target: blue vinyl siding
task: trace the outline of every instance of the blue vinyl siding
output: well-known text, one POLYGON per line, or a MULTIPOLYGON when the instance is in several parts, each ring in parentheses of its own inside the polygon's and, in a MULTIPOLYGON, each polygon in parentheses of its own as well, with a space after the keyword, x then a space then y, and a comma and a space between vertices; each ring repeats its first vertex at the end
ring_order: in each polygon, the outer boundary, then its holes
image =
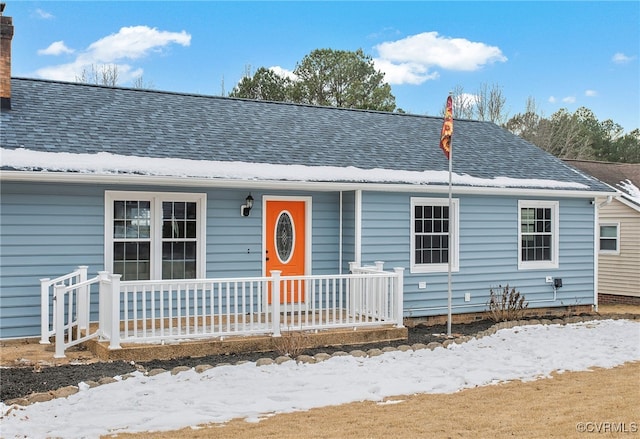
MULTIPOLYGON (((460 270, 452 275, 453 313, 480 311, 486 309, 490 288, 508 284, 517 288, 530 302, 530 307, 562 306, 593 303, 594 278, 593 221, 593 208, 586 199, 559 199, 559 268, 548 270, 518 270, 518 197, 453 195, 460 200, 460 270), (545 276, 561 277, 564 285, 557 293, 557 301, 552 301, 554 288, 545 282, 545 276), (465 293, 471 293, 471 301, 464 302, 465 293)), ((410 273, 410 194, 364 193, 363 198, 362 245, 363 264, 378 260, 385 261, 385 268, 405 267, 405 315, 412 316, 436 315, 446 313, 447 303, 447 273, 410 273), (426 282, 426 289, 418 289, 418 282, 426 282)))
POLYGON ((339 193, 327 193, 323 192, 313 194, 313 210, 312 217, 313 221, 312 226, 313 235, 312 240, 312 274, 320 275, 333 274, 338 273, 340 265, 339 258, 339 201, 340 203, 339 193))
MULTIPOLYGON (((250 191, 232 189, 181 188, 159 187, 20 183, 2 182, 2 206, 0 216, 0 338, 38 336, 40 331, 40 278, 54 278, 71 272, 79 265, 89 265, 89 278, 104 268, 104 190, 155 192, 207 193, 206 245, 206 277, 222 277, 261 276, 263 267, 262 230, 262 195, 309 196, 304 192, 251 191, 255 201, 249 217, 240 217, 240 206, 250 191)), ((312 193, 312 273, 317 274, 332 274, 337 272, 339 267, 339 193, 312 193)))
POLYGON ((342 195, 342 273, 349 273, 349 262, 352 262, 356 260, 355 252, 356 250, 355 245, 355 192, 343 192, 342 195))
POLYGON ((207 191, 207 198, 206 277, 215 277, 262 276, 262 205, 261 201, 262 193, 250 192, 254 198, 254 206, 248 217, 240 217, 240 207, 250 191, 219 189, 207 191))
MULTIPOLYGON (((158 192, 207 193, 206 245, 206 277, 261 276, 263 267, 262 228, 262 199, 263 195, 312 196, 312 274, 333 274, 348 271, 348 262, 355 259, 355 192, 342 193, 342 267, 340 263, 340 192, 306 192, 233 189, 182 188, 130 186, 22 183, 4 182, 1 187, 0 234, 0 338, 39 336, 40 312, 39 278, 55 277, 71 272, 79 265, 88 265, 90 278, 104 268, 104 190, 158 192), (240 217, 240 206, 250 191, 256 201, 249 217, 240 217)), ((518 197, 458 195, 460 210, 460 270, 453 274, 453 309, 455 313, 485 310, 490 288, 508 284, 523 292, 532 307, 593 304, 594 219, 593 208, 586 199, 559 199, 559 268, 550 270, 518 270, 518 197), (553 288, 544 282, 545 276, 561 277, 564 284, 553 303, 553 288), (464 302, 464 293, 471 293, 471 302, 464 302)), ((410 273, 410 201, 412 196, 431 196, 417 193, 362 193, 362 264, 385 261, 385 270, 405 266, 405 316, 436 315, 446 313, 447 295, 447 273, 410 273), (426 289, 418 289, 419 282, 426 282, 426 289)))
POLYGON ((1 187, 0 240, 0 337, 38 336, 40 328, 40 278, 54 278, 72 271, 79 265, 89 265, 93 273, 103 269, 103 243, 104 191, 94 186, 61 185, 3 182, 1 187))

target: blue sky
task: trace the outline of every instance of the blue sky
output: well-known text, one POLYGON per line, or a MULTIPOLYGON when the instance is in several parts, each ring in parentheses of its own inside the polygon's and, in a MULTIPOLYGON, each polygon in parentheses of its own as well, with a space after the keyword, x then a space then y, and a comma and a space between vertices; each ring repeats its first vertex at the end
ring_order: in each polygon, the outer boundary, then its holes
POLYGON ((4 15, 13 17, 15 32, 13 43, 13 76, 43 78, 73 81, 87 65, 117 64, 121 85, 129 87, 136 76, 142 75, 143 81, 159 90, 217 95, 230 91, 248 68, 270 67, 282 72, 292 72, 297 62, 316 48, 354 51, 360 48, 374 59, 378 69, 385 72, 398 106, 410 113, 440 115, 448 92, 456 88, 473 95, 483 84, 501 86, 509 117, 524 111, 528 97, 534 98, 539 110, 546 118, 563 107, 572 112, 583 105, 592 110, 600 121, 611 119, 628 131, 640 127, 640 1, 604 2, 480 2, 442 1, 384 2, 293 2, 202 1, 190 2, 149 1, 142 2, 34 1, 8 1, 4 15))

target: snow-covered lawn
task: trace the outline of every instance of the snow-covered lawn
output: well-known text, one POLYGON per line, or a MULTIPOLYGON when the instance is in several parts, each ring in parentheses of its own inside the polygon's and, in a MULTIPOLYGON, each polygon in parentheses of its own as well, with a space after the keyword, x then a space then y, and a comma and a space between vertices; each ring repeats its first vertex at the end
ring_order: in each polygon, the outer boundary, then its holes
MULTIPOLYGON (((405 352, 395 351, 371 358, 335 357, 321 363, 309 364, 290 361, 282 364, 257 367, 255 363, 232 366, 220 366, 198 373, 192 370, 173 375, 165 373, 151 377, 137 373, 133 378, 89 389, 87 385, 80 385, 81 391, 71 396, 12 410, 2 419, 0 434, 3 438, 26 437, 32 438, 57 437, 71 438, 82 437, 91 438, 108 433, 169 430, 206 423, 221 423, 234 418, 245 418, 252 423, 268 415, 365 400, 380 401, 390 396, 420 393, 445 393, 512 380, 532 380, 547 377, 554 371, 580 371, 595 367, 609 368, 630 361, 640 361, 640 322, 625 320, 604 320, 566 325, 534 325, 500 330, 493 335, 448 347, 405 352)), ((6 414, 10 407, 2 405, 2 412, 6 414)))

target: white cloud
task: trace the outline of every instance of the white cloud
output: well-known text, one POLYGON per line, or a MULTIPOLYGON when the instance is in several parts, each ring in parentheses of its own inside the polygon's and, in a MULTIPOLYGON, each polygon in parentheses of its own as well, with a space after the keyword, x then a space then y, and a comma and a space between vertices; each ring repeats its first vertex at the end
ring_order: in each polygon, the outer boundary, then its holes
POLYGON ((439 78, 439 72, 429 72, 427 67, 418 63, 394 63, 388 59, 375 58, 373 61, 376 69, 385 73, 384 81, 390 84, 407 84, 418 85, 428 80, 439 78))
POLYGON ((41 49, 37 51, 37 55, 52 55, 69 54, 74 52, 74 50, 69 48, 65 45, 64 41, 57 41, 52 43, 45 49, 41 49))
POLYGON ((269 69, 279 76, 286 78, 288 78, 293 81, 295 81, 299 78, 293 72, 287 69, 283 68, 279 66, 273 66, 269 68, 269 69))
POLYGON ((155 28, 150 28, 147 26, 122 27, 119 32, 103 38, 91 44, 87 51, 87 55, 93 58, 97 61, 107 63, 114 62, 119 59, 137 59, 145 56, 151 51, 159 51, 164 47, 172 43, 176 43, 185 46, 190 46, 191 36, 184 31, 178 33, 174 32, 160 31, 155 28))
POLYGON ((585 92, 585 96, 589 97, 593 97, 598 96, 598 92, 594 90, 586 90, 585 92))
POLYGON ((94 67, 98 73, 105 67, 110 68, 114 66, 117 70, 119 83, 132 81, 143 75, 143 68, 134 68, 130 65, 125 63, 106 64, 100 63, 87 64, 77 60, 71 63, 63 64, 39 69, 36 73, 39 77, 59 81, 76 81, 82 76, 83 72, 91 74, 94 67))
POLYGON ((569 96, 562 98, 562 102, 565 103, 575 103, 576 101, 576 100, 575 96, 569 96))
POLYGON ((619 52, 614 54, 611 61, 617 64, 625 64, 631 61, 637 57, 633 56, 628 56, 622 53, 619 52))
POLYGON ((461 93, 461 94, 454 96, 453 107, 454 105, 454 111, 458 112, 462 112, 468 110, 472 108, 477 104, 479 100, 479 96, 477 95, 466 93, 461 93))
MULTIPOLYGON (((129 60, 136 60, 146 56, 151 53, 161 52, 166 47, 171 44, 190 45, 191 37, 186 31, 178 32, 159 31, 158 29, 145 26, 122 27, 118 32, 101 39, 89 45, 87 49, 79 53, 75 60, 70 63, 45 67, 36 71, 36 76, 44 78, 65 81, 74 81, 81 75, 84 70, 90 70, 92 66, 97 66, 99 70, 104 65, 113 65, 117 67, 119 78, 124 83, 142 75, 142 69, 133 67, 124 61, 129 60)), ((55 42, 45 50, 66 48, 62 42, 55 42)))
POLYGON ((42 9, 38 8, 34 11, 34 15, 38 18, 48 20, 48 19, 52 19, 54 18, 53 14, 50 13, 42 9))
POLYGON ((556 96, 551 96, 548 98, 548 102, 550 103, 554 103, 558 100, 554 97, 556 96))
POLYGON ((385 79, 390 83, 395 84, 409 83, 418 84, 438 77, 438 73, 431 71, 435 68, 460 71, 473 71, 496 62, 506 62, 507 58, 498 47, 488 45, 484 43, 470 41, 465 39, 440 36, 437 32, 425 32, 399 40, 378 44, 375 48, 380 55, 375 60, 376 67, 387 74, 385 79))

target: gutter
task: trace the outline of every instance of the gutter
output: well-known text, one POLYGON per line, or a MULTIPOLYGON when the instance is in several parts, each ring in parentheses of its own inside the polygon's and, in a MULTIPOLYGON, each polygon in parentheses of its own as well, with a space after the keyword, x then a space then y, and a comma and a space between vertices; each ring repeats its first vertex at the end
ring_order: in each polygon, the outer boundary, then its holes
MULTIPOLYGON (((252 179, 244 180, 204 178, 178 177, 120 174, 99 174, 29 171, 1 171, 0 176, 0 181, 59 183, 158 186, 199 187, 221 188, 219 187, 248 189, 258 187, 271 190, 287 189, 292 190, 304 190, 321 192, 336 191, 353 191, 358 190, 384 192, 406 192, 411 193, 448 194, 448 186, 440 184, 433 185, 427 184, 392 183, 346 182, 332 182, 252 179)), ((573 189, 492 187, 482 186, 454 186, 453 190, 455 194, 484 195, 505 195, 539 197, 543 196, 552 197, 591 198, 611 196, 611 192, 573 189)))

